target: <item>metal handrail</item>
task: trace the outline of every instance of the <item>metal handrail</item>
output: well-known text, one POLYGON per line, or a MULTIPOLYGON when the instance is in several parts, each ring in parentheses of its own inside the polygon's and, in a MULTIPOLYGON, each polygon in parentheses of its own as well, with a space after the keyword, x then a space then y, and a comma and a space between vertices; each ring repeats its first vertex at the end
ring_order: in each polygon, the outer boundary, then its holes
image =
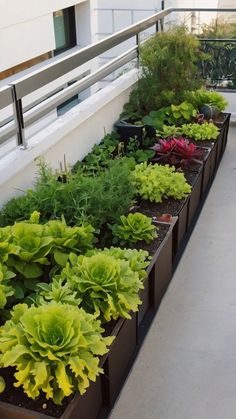
POLYGON ((112 48, 129 39, 148 28, 154 25, 157 21, 162 19, 171 12, 172 9, 167 9, 164 11, 159 12, 148 18, 143 19, 143 20, 124 29, 102 40, 85 47, 62 58, 17 80, 13 83, 19 100, 23 97, 48 83, 78 67, 112 48))
POLYGON ((114 59, 107 64, 103 66, 98 70, 87 76, 63 90, 57 93, 51 97, 40 103, 30 110, 25 113, 25 117, 24 119, 26 127, 45 115, 59 105, 76 94, 78 94, 119 68, 123 65, 129 62, 133 59, 137 58, 137 45, 129 50, 125 53, 114 59))
POLYGON ((4 87, 0 89, 0 109, 2 109, 9 105, 13 103, 12 88, 13 87, 8 86, 4 86, 4 87))
POLYGON ((173 12, 192 12, 196 11, 213 12, 235 12, 236 9, 225 8, 221 9, 211 8, 207 9, 203 8, 167 8, 124 29, 116 33, 111 35, 105 39, 85 47, 39 69, 34 71, 27 75, 16 80, 0 90, 0 109, 1 109, 13 103, 15 125, 14 128, 7 125, 5 134, 0 138, 8 139, 11 134, 17 130, 18 140, 18 145, 23 145, 24 149, 27 146, 24 135, 24 128, 34 122, 54 108, 75 94, 84 90, 115 70, 138 56, 139 38, 140 33, 154 25, 157 27, 159 20, 161 23, 161 28, 163 28, 163 18, 173 12), (136 36, 137 46, 118 57, 88 76, 50 97, 32 109, 23 113, 22 105, 21 101, 23 97, 44 86, 103 53, 129 39, 136 36))

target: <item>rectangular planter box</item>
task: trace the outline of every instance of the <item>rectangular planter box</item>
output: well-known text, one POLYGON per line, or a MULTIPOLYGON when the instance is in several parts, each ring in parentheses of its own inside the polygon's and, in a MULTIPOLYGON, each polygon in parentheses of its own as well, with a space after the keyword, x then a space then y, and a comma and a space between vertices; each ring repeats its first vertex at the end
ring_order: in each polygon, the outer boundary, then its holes
POLYGON ((202 200, 205 196, 207 191, 210 184, 211 176, 211 158, 210 154, 211 150, 209 148, 209 153, 205 161, 204 162, 202 180, 201 194, 201 198, 202 200))
POLYGON ((217 141, 217 150, 216 163, 217 169, 218 169, 223 153, 223 142, 224 130, 224 126, 220 133, 217 141))
POLYGON ((110 407, 112 407, 124 381, 126 377, 128 371, 128 367, 131 360, 135 353, 137 345, 137 331, 136 316, 134 313, 131 320, 121 319, 119 320, 120 324, 120 327, 116 337, 110 348, 108 355, 105 362, 104 367, 105 375, 103 381, 104 386, 103 390, 106 396, 106 404, 110 407))
POLYGON ((215 122, 217 126, 221 129, 222 136, 222 140, 221 157, 222 157, 226 147, 228 137, 228 133, 229 127, 231 113, 221 113, 217 118, 215 122))
MULTIPOLYGON (((69 404, 65 411, 60 417, 60 419, 96 419, 101 408, 103 403, 102 398, 102 380, 101 376, 98 376, 95 383, 91 383, 89 388, 83 396, 76 394, 72 400, 69 404)), ((9 404, 4 402, 0 402, 0 418, 3 419, 55 419, 55 417, 51 416, 27 409, 9 404)))
POLYGON ((217 152, 218 144, 219 143, 215 142, 211 150, 210 157, 210 182, 212 182, 213 181, 217 166, 217 152))
POLYGON ((187 231, 188 210, 188 205, 189 197, 187 197, 184 202, 182 207, 178 215, 178 220, 175 225, 173 231, 173 247, 172 252, 173 252, 172 256, 174 260, 180 248, 181 244, 187 231))
POLYGON ((159 222, 155 224, 162 224, 169 225, 169 229, 164 239, 158 248, 152 259, 148 268, 147 267, 148 276, 144 284, 145 288, 140 292, 140 297, 143 302, 137 314, 137 321, 138 329, 149 309, 152 309, 156 307, 155 300, 155 293, 156 279, 160 284, 169 282, 171 276, 172 260, 172 235, 173 229, 177 221, 177 217, 173 217, 171 223, 159 222), (158 276, 155 276, 155 268, 156 264, 159 267, 158 272, 158 276))
POLYGON ((203 170, 201 170, 201 171, 198 175, 195 183, 192 188, 192 191, 189 198, 188 214, 187 229, 189 229, 191 225, 195 214, 197 209, 200 204, 201 200, 202 185, 203 177, 203 170))

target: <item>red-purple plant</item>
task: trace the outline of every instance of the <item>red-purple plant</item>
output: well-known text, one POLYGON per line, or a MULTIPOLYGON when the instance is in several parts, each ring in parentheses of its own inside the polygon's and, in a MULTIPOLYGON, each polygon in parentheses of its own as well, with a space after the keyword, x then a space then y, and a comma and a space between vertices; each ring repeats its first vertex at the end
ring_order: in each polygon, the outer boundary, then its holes
POLYGON ((172 139, 166 140, 160 139, 159 143, 155 144, 152 148, 156 153, 156 157, 154 160, 164 159, 165 163, 174 164, 186 165, 186 163, 201 163, 198 158, 201 158, 203 154, 203 150, 188 140, 182 137, 178 138, 173 137, 172 139))
POLYGON ((203 154, 203 150, 195 145, 195 144, 190 142, 187 140, 183 138, 180 138, 176 140, 175 152, 179 155, 180 155, 182 159, 186 160, 200 158, 203 154))

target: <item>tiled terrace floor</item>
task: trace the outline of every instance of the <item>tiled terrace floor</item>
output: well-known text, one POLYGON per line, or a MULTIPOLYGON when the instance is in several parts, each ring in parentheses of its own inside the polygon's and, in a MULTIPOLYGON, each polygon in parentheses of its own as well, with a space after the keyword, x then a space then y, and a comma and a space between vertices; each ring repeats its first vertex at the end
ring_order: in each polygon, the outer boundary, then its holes
POLYGON ((195 228, 159 310, 117 403, 109 419, 236 419, 236 413, 236 127, 230 128, 229 142, 214 182, 195 228))

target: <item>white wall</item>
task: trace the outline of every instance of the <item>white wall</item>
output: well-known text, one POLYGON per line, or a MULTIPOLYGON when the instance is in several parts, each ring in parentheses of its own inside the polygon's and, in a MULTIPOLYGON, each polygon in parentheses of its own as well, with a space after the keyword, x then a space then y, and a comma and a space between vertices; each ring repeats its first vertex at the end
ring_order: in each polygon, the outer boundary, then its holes
POLYGON ((48 14, 31 20, 0 29, 0 53, 1 57, 0 64, 0 71, 5 70, 49 51, 55 49, 55 42, 53 22, 53 14, 48 14))
POLYGON ((34 19, 47 14, 51 14, 55 11, 66 8, 85 1, 86 0, 22 0, 0 0, 0 29, 5 27, 12 26, 19 23, 34 19))
MULTIPOLYGON (((76 0, 70 1, 61 1, 50 0, 50 2, 43 1, 41 6, 37 1, 37 6, 32 11, 32 6, 30 7, 31 13, 44 13, 48 4, 47 11, 51 9, 51 14, 45 15, 0 29, 0 53, 3 58, 0 61, 0 71, 13 66, 17 63, 23 62, 46 51, 53 50, 55 47, 53 19, 52 11, 61 7, 66 7, 75 3, 76 27, 78 46, 46 61, 40 63, 33 67, 16 74, 0 82, 1 85, 12 82, 22 76, 27 74, 36 69, 41 68, 50 62, 56 61, 62 57, 91 43, 93 34, 92 31, 90 1, 86 0, 80 1, 76 0)), ((23 98, 23 107, 27 106, 56 89, 66 86, 69 81, 76 79, 89 70, 92 71, 97 68, 97 59, 90 61, 48 84, 29 95, 23 98)), ((56 112, 52 112, 49 118, 42 120, 40 124, 36 124, 32 129, 26 130, 27 137, 57 118, 56 112)), ((0 122, 13 115, 12 107, 10 106, 0 111, 0 122)), ((88 90, 80 95, 80 100, 88 96, 88 90)), ((23 11, 26 6, 29 1, 23 1, 23 11)), ((15 15, 13 14, 12 18, 14 22, 15 15)), ((19 15, 19 20, 23 17, 19 15)))
POLYGON ((19 190, 24 190, 32 186, 37 172, 37 158, 41 156, 55 168, 59 168, 59 162, 63 160, 65 153, 68 164, 74 164, 78 159, 82 159, 91 149, 94 144, 99 142, 103 137, 105 132, 107 133, 111 131, 114 123, 118 118, 122 110, 124 104, 128 99, 129 94, 137 79, 137 71, 133 70, 128 74, 124 75, 102 90, 93 95, 64 115, 56 120, 55 122, 32 137, 27 150, 14 150, 1 159, 0 172, 0 206, 2 206, 6 200, 20 193, 19 190))
POLYGON ((10 68, 28 60, 55 49, 54 29, 53 18, 53 11, 65 8, 77 4, 85 2, 85 0, 51 0, 49 1, 43 0, 38 1, 34 0, 16 0, 12 1, 0 0, 0 54, 1 58, 0 65, 0 71, 10 68))

